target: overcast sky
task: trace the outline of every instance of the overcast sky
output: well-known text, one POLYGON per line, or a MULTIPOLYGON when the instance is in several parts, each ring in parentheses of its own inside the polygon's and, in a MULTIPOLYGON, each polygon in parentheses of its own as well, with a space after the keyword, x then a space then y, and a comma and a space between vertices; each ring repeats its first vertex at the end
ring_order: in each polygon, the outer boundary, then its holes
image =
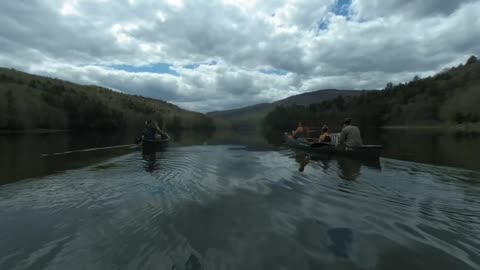
POLYGON ((28 72, 86 84, 95 84, 125 92, 166 100, 184 108, 204 112, 237 107, 276 100, 307 91, 330 88, 345 89, 380 89, 389 81, 398 82, 410 80, 415 75, 426 76, 440 71, 444 68, 465 62, 470 55, 480 55, 480 0, 233 0, 17 0, 0 2, 0 66, 11 67, 28 72))

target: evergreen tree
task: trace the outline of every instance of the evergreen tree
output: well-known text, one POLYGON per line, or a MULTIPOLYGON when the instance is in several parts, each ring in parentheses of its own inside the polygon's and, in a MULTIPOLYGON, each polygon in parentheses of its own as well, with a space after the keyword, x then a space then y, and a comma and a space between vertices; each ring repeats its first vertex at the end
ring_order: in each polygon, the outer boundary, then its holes
POLYGON ((466 65, 470 65, 476 63, 478 61, 477 57, 472 55, 468 60, 467 59, 466 65))
POLYGON ((6 109, 7 117, 7 129, 9 129, 13 130, 17 128, 16 118, 17 112, 16 110, 15 99, 11 90, 6 91, 7 111, 6 109))

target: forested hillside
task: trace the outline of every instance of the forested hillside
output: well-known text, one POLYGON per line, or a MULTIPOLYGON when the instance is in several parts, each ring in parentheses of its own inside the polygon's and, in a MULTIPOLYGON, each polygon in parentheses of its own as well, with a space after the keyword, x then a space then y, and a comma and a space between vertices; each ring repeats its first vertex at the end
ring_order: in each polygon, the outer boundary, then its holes
POLYGON ((344 96, 357 95, 361 93, 360 91, 348 90, 324 89, 326 90, 320 90, 299 94, 271 103, 262 103, 237 109, 222 111, 216 111, 206 114, 209 116, 229 122, 234 128, 240 128, 245 127, 250 128, 256 126, 261 126, 263 118, 277 106, 289 106, 294 104, 299 105, 308 105, 314 103, 331 100, 340 96, 344 96))
POLYGON ((397 85, 388 82, 384 90, 363 92, 358 96, 344 97, 340 96, 335 99, 305 106, 294 105, 290 106, 278 106, 265 117, 263 123, 265 128, 276 129, 290 129, 300 120, 304 120, 310 125, 318 126, 325 123, 336 126, 346 117, 353 117, 356 124, 362 126, 376 127, 389 125, 404 126, 428 125, 429 126, 467 124, 477 124, 480 120, 480 63, 474 55, 463 65, 445 70, 434 76, 422 79, 417 76, 410 82, 397 85))
POLYGON ((146 119, 155 119, 161 124, 165 121, 165 126, 170 129, 211 129, 215 127, 212 119, 202 114, 183 110, 176 106, 162 101, 136 96, 129 95, 96 86, 85 86, 55 79, 28 74, 11 69, 0 68, 0 130, 8 131, 34 129, 105 130, 140 129, 146 119))

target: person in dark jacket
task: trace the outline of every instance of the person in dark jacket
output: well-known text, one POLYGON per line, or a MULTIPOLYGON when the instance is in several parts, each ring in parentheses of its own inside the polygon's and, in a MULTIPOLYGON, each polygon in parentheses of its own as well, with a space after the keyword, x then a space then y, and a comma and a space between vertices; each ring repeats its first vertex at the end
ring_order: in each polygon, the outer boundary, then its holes
POLYGON ((143 133, 143 140, 148 141, 155 141, 157 136, 156 136, 158 132, 156 128, 154 127, 153 122, 153 121, 148 120, 146 121, 145 122, 145 129, 143 133))

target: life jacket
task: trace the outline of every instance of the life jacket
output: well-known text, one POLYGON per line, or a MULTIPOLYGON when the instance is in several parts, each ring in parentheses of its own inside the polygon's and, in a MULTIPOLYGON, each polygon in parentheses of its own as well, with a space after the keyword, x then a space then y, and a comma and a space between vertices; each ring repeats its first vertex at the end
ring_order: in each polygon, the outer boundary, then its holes
POLYGON ((156 139, 156 135, 157 133, 155 129, 151 127, 150 127, 146 128, 146 129, 143 134, 144 136, 144 140, 151 141, 155 141, 156 139))

